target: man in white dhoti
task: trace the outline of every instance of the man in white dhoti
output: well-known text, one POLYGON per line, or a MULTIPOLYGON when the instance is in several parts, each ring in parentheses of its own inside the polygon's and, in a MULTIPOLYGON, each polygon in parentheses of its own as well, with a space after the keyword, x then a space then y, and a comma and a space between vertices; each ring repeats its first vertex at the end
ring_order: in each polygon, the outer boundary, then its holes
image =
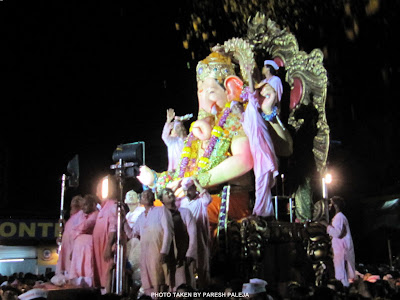
MULTIPOLYGON (((127 244, 127 257, 132 269, 132 279, 134 284, 140 280, 140 242, 138 238, 132 237, 127 244)), ((126 215, 126 220, 128 225, 132 229, 137 219, 141 213, 145 210, 144 206, 140 205, 138 195, 134 190, 131 190, 126 193, 125 198, 125 204, 127 204, 129 208, 129 212, 126 215)))
POLYGON ((166 263, 166 258, 170 250, 171 243, 173 236, 173 223, 171 214, 165 206, 157 207, 154 206, 154 195, 151 190, 147 190, 141 193, 140 203, 144 206, 145 210, 138 218, 133 228, 133 235, 140 237, 141 252, 140 259, 142 288, 144 289, 146 295, 150 295, 155 292, 165 291, 165 286, 166 282, 162 265, 166 263))
POLYGON ((348 221, 344 214, 342 212, 345 204, 343 198, 336 196, 331 198, 329 206, 334 210, 335 214, 330 225, 327 226, 327 233, 331 236, 332 240, 333 260, 335 272, 335 278, 340 281, 341 281, 344 286, 349 286, 349 280, 355 278, 355 258, 353 242, 348 221))

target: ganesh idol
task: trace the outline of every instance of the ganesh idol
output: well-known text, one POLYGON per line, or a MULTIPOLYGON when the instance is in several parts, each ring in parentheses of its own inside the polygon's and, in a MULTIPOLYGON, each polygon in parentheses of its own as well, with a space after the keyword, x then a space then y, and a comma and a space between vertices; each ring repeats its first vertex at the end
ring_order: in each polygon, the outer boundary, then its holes
MULTIPOLYGON (((167 186, 179 192, 181 179, 194 176, 203 187, 216 194, 220 191, 220 184, 231 184, 229 217, 233 219, 240 219, 250 214, 250 196, 254 191, 254 175, 252 171, 254 164, 259 162, 258 157, 260 153, 251 147, 256 145, 252 142, 258 139, 256 134, 249 139, 248 134, 253 135, 252 131, 246 131, 244 119, 246 116, 242 98, 244 81, 235 72, 235 66, 232 62, 231 57, 218 52, 212 52, 208 57, 198 63, 196 70, 197 79, 199 111, 197 120, 191 124, 190 130, 185 142, 177 169, 171 172, 157 173, 146 166, 142 166, 138 178, 143 184, 159 192, 167 186)), ((265 207, 258 211, 253 211, 253 214, 264 216, 272 215, 274 213, 269 209, 270 205, 264 204, 260 206, 260 201, 265 202, 269 199, 257 199, 257 190, 256 192, 255 207, 265 207)), ((218 215, 219 207, 218 198, 215 197, 209 211, 210 221, 218 215)), ((267 152, 274 153, 272 140, 267 146, 271 148, 267 152)), ((261 94, 254 91, 252 95, 263 98, 261 94)), ((275 159, 272 165, 276 166, 275 154, 269 159, 275 159)), ((258 106, 261 114, 261 105, 258 106)))

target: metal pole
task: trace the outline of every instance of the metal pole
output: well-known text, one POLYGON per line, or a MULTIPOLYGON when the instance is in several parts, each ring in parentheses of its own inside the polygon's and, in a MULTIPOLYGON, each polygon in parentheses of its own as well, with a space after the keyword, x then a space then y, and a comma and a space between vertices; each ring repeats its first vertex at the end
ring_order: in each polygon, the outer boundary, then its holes
POLYGON ((59 229, 58 240, 59 238, 58 245, 58 253, 60 253, 62 245, 62 241, 64 216, 64 207, 65 189, 67 176, 64 174, 63 173, 61 180, 61 197, 60 206, 59 225, 59 229))
POLYGON ((123 187, 122 182, 123 162, 121 158, 119 161, 119 169, 117 169, 117 173, 120 193, 120 197, 117 200, 117 240, 116 263, 116 276, 115 281, 116 279, 115 290, 117 295, 122 295, 123 270, 123 247, 121 243, 122 219, 121 208, 122 210, 123 187))
POLYGON ((141 143, 143 144, 143 165, 146 165, 145 160, 145 142, 142 141, 141 143))
POLYGON ((278 220, 278 196, 275 196, 275 219, 278 220))
POLYGON ((393 270, 393 263, 392 256, 391 241, 390 239, 387 239, 388 248, 389 262, 390 269, 393 270))
POLYGON ((289 198, 289 202, 290 218, 290 223, 294 222, 293 221, 293 199, 291 198, 289 198))

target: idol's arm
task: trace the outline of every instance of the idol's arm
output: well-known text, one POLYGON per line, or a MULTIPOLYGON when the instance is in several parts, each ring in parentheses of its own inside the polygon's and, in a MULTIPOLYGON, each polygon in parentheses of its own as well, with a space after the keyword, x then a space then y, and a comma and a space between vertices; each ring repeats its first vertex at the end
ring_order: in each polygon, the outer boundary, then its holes
POLYGON ((209 171, 198 176, 200 184, 205 188, 220 184, 243 175, 249 171, 253 168, 253 161, 250 149, 249 141, 246 135, 238 136, 232 139, 231 149, 232 155, 226 159, 218 165, 209 171))

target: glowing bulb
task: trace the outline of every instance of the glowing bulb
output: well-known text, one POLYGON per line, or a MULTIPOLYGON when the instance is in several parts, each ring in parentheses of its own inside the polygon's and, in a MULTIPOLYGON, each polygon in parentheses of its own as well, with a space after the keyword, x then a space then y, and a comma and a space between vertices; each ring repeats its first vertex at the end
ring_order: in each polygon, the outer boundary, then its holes
POLYGON ((103 199, 109 198, 108 197, 108 193, 109 193, 108 189, 109 185, 108 177, 107 177, 103 179, 102 184, 101 194, 103 199))
POLYGON ((332 174, 328 173, 325 175, 325 183, 329 184, 332 183, 332 174))

